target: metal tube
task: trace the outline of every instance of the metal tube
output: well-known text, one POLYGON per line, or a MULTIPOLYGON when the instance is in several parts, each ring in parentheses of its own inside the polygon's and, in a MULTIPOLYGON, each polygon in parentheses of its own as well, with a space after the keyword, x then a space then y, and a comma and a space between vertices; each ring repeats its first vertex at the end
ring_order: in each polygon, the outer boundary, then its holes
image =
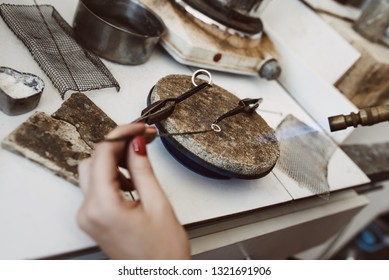
POLYGON ((387 105, 377 106, 360 110, 358 113, 352 113, 348 115, 341 115, 333 116, 328 118, 329 122, 330 128, 332 132, 345 129, 352 126, 356 127, 359 125, 366 126, 370 126, 380 122, 389 121, 389 104, 387 105))

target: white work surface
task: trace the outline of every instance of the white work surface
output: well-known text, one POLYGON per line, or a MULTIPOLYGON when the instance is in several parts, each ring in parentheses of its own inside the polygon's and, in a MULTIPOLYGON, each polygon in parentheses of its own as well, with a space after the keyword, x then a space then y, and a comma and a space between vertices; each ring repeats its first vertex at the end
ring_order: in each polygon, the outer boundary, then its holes
MULTIPOLYGON (((281 56, 282 72, 279 81, 316 122, 326 131, 330 133, 327 117, 343 113, 348 113, 358 109, 332 85, 357 61, 360 56, 359 52, 354 48, 322 19, 299 0, 272 0, 261 16, 267 33, 272 40, 281 56)), ((332 133, 334 140, 341 144, 352 132, 353 128, 332 133)))
MULTIPOLYGON (((78 188, 64 180, 55 176, 41 166, 0 148, 0 259, 16 259, 39 258, 71 252, 95 246, 94 242, 77 227, 75 217, 82 200, 82 194, 78 188)), ((290 179, 279 179, 272 173, 262 179, 254 180, 216 180, 203 177, 192 172, 175 161, 157 138, 148 148, 153 167, 182 224, 188 225, 255 210, 313 196, 310 192, 299 187, 290 179)), ((147 94, 152 86, 161 78, 169 74, 191 74, 191 69, 176 62, 162 49, 158 48, 147 63, 137 66, 123 66, 103 60, 121 86, 121 90, 118 94, 113 88, 85 93, 115 121, 120 124, 127 123, 139 116, 141 109, 145 107, 147 94)), ((320 128, 299 106, 277 82, 269 82, 256 77, 248 77, 222 73, 212 73, 215 83, 234 93, 239 97, 263 97, 264 101, 259 108, 283 113, 281 115, 258 111, 274 129, 287 114, 291 113, 309 125, 318 129, 320 128)), ((46 87, 36 111, 42 111, 51 114, 59 108, 62 102, 58 92, 44 73, 38 66, 22 42, 18 40, 4 22, 0 19, 0 65, 10 67, 22 72, 34 73, 44 79, 46 87)), ((367 183, 368 179, 344 153, 338 149, 330 160, 328 180, 332 191, 367 183)), ((12 117, 0 112, 0 138, 2 139, 28 118, 34 112, 12 117)), ((59 1, 52 1, 39 1, 40 4, 52 4, 67 21, 71 24, 77 0, 59 1)), ((18 0, 11 4, 32 4, 32 1, 18 0)))

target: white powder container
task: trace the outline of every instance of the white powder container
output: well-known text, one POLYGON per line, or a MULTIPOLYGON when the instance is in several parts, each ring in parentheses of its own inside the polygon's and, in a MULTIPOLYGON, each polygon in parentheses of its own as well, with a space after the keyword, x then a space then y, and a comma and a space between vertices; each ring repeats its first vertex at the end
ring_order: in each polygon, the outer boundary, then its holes
POLYGON ((22 73, 7 67, 0 67, 0 110, 9 115, 19 115, 32 110, 37 106, 44 88, 44 83, 42 79, 35 75, 27 73, 22 73))

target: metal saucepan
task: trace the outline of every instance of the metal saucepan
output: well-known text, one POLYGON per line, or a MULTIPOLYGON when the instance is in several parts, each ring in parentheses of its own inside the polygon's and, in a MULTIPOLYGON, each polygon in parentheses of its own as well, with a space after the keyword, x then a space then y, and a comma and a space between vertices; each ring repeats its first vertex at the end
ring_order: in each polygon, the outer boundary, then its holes
POLYGON ((165 31, 165 25, 159 17, 146 7, 139 2, 127 0, 80 0, 75 15, 73 23, 75 34, 77 39, 83 46, 101 57, 117 63, 134 65, 141 64, 147 61, 158 41, 165 31))

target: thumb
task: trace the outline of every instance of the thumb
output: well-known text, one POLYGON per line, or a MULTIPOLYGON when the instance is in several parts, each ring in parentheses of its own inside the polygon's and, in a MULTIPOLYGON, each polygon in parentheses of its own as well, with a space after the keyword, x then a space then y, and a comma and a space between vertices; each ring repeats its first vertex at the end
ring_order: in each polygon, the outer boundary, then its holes
POLYGON ((143 135, 135 137, 130 146, 129 156, 127 162, 131 178, 140 198, 142 204, 146 211, 160 212, 161 207, 165 207, 166 205, 170 205, 154 173, 149 159, 147 155, 146 142, 143 135))

